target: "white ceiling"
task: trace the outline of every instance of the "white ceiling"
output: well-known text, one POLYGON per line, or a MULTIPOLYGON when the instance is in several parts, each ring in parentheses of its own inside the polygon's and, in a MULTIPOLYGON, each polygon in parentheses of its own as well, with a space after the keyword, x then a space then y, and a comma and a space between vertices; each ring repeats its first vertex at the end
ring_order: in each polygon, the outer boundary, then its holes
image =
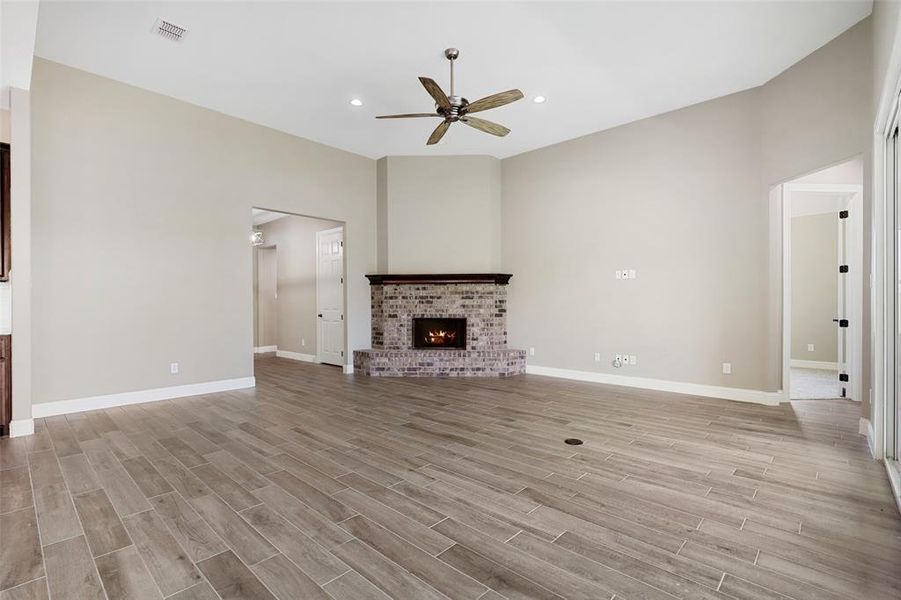
POLYGON ((9 109, 9 91, 11 87, 27 90, 30 88, 31 74, 35 47, 38 12, 38 0, 21 0, 13 2, 6 0, 0 0, 0 108, 9 109))
POLYGON ((389 155, 480 154, 505 157, 762 84, 870 14, 871 1, 630 2, 185 2, 41 1, 36 55, 373 158, 389 155), (430 111, 433 105, 416 76, 431 76, 447 90, 448 76, 443 50, 452 45, 463 50, 457 65, 457 91, 470 100, 518 86, 528 98, 480 115, 511 127, 512 133, 502 140, 455 123, 440 145, 426 148, 425 141, 436 122, 429 119, 375 121, 375 114, 430 111), (186 27, 190 32, 180 44, 150 34, 158 16, 186 27), (539 93, 549 99, 541 106, 529 100, 539 93), (355 96, 366 102, 361 109, 348 105, 355 96))

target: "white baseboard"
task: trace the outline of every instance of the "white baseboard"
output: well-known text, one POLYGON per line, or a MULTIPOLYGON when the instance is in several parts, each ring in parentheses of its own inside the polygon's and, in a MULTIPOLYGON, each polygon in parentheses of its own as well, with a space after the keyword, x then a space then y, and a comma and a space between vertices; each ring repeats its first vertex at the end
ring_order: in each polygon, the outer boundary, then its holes
POLYGON ((344 364, 343 369, 344 374, 353 374, 354 372, 354 366, 352 365, 345 365, 344 364))
POLYGON ((143 390, 75 399, 34 404, 32 408, 33 417, 37 418, 109 408, 120 406, 198 395, 255 387, 255 377, 250 377, 240 378, 143 390))
POLYGON ((530 374, 629 387, 661 391, 769 405, 778 405, 782 398, 782 394, 778 392, 766 392, 758 390, 752 390, 654 379, 556 368, 533 365, 527 365, 526 372, 530 374))
POLYGON ((266 353, 277 352, 278 348, 275 344, 270 346, 264 346, 254 347, 254 354, 266 353))
POLYGON ((838 371, 838 363, 834 362, 816 361, 802 360, 792 359, 790 362, 790 366, 794 368, 800 368, 817 369, 838 371))
POLYGON ((9 425, 9 437, 20 437, 34 434, 34 423, 33 419, 12 420, 9 425))
POLYGON ((879 460, 875 447, 875 434, 872 423, 870 420, 864 417, 860 417, 859 424, 859 433, 866 436, 867 440, 867 445, 870 453, 873 458, 879 460))
POLYGON ((316 355, 299 353, 290 351, 276 350, 276 356, 278 357, 305 362, 309 362, 314 363, 318 362, 318 358, 316 355))

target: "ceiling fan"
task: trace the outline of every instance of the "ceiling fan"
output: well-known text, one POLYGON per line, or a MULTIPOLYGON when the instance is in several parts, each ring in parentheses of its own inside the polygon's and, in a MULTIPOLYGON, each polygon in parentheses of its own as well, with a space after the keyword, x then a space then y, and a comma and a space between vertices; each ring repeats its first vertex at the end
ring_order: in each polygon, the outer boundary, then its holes
POLYGON ((471 113, 479 112, 503 106, 523 98, 522 91, 514 89, 498 93, 482 98, 471 103, 465 98, 454 94, 454 61, 461 55, 457 48, 449 48, 444 51, 445 56, 450 62, 450 95, 446 95, 435 81, 426 77, 419 77, 420 82, 436 102, 436 113, 417 113, 377 116, 376 119, 386 119, 436 117, 443 119, 428 138, 427 145, 436 144, 444 135, 451 124, 458 121, 476 129, 502 138, 510 132, 508 128, 493 122, 471 116, 471 113))

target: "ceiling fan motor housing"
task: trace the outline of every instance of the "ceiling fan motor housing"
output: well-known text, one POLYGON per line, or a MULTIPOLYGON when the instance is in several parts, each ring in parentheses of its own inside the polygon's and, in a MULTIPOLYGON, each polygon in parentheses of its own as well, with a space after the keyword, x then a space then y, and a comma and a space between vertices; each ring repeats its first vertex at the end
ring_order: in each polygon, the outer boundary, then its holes
POLYGON ((449 96, 448 99, 451 105, 449 109, 444 109, 436 104, 436 110, 447 118, 454 121, 458 120, 461 115, 461 111, 469 104, 468 100, 460 96, 453 95, 455 96, 449 96))

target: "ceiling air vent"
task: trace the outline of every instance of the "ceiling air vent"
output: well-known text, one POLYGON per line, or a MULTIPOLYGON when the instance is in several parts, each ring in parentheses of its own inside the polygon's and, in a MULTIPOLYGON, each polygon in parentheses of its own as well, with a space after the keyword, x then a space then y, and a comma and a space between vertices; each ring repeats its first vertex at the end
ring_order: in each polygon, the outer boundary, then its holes
POLYGON ((155 23, 152 31, 162 37, 172 41, 179 42, 187 35, 188 31, 182 27, 160 18, 155 23))

